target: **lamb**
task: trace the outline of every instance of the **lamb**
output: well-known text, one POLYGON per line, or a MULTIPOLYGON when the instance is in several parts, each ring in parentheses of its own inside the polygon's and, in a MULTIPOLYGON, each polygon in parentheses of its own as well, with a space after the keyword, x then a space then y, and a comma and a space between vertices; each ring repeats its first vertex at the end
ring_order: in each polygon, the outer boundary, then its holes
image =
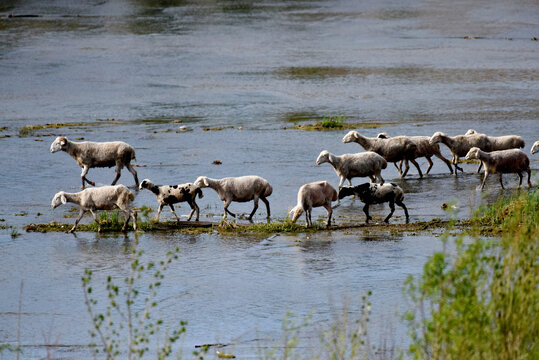
POLYGON ((293 216, 292 221, 294 224, 301 214, 305 211, 306 222, 306 226, 312 226, 311 213, 313 207, 318 207, 323 206, 326 210, 328 214, 327 228, 331 226, 332 209, 331 202, 338 200, 338 195, 336 190, 326 181, 315 182, 306 184, 300 187, 297 198, 298 199, 297 204, 290 212, 293 216))
POLYGON ((530 179, 531 175, 531 171, 529 165, 529 159, 525 153, 518 149, 512 149, 488 152, 484 152, 477 147, 472 147, 466 156, 466 159, 479 159, 485 167, 485 173, 481 187, 483 191, 488 175, 498 173, 501 186, 504 189, 502 178, 502 173, 517 173, 519 177, 519 187, 521 186, 523 178, 522 172, 526 171, 528 174, 528 187, 532 186, 530 179))
POLYGON ((339 190, 347 179, 351 187, 351 179, 354 177, 369 177, 374 182, 379 178, 381 183, 385 183, 381 175, 381 170, 387 168, 387 162, 383 157, 374 152, 368 151, 363 153, 349 154, 345 154, 338 156, 330 153, 326 150, 321 152, 316 161, 317 166, 327 162, 331 164, 339 177, 340 177, 339 190))
POLYGON ((141 183, 139 189, 148 189, 156 196, 159 206, 156 221, 159 222, 160 215, 162 210, 165 205, 169 206, 173 214, 179 223, 180 218, 176 215, 173 204, 180 202, 186 202, 191 206, 191 211, 187 220, 190 221, 195 211, 196 211, 196 221, 199 221, 199 208, 195 200, 196 196, 202 198, 203 194, 200 188, 190 183, 175 185, 163 185, 159 186, 154 184, 148 179, 144 179, 141 183))
POLYGON ((74 203, 79 205, 80 209, 79 215, 73 227, 69 232, 73 233, 82 217, 86 211, 90 211, 94 219, 98 226, 98 232, 100 232, 101 228, 95 212, 97 210, 110 210, 118 208, 124 213, 125 221, 121 231, 125 231, 131 215, 133 215, 133 226, 136 231, 137 227, 137 213, 130 208, 130 201, 134 200, 135 196, 125 185, 116 185, 114 186, 106 186, 94 188, 89 188, 76 193, 67 193, 62 191, 55 194, 51 204, 52 209, 68 202, 74 203))
POLYGON ((533 145, 531 151, 531 153, 532 155, 538 152, 539 152, 539 141, 536 141, 533 145))
MULTIPOLYGON (((429 173, 433 165, 431 158, 433 156, 435 156, 442 160, 447 165, 452 175, 453 173, 451 162, 442 155, 438 144, 430 145, 430 137, 426 136, 411 136, 407 137, 414 142, 417 146, 416 155, 415 153, 416 158, 425 157, 429 164, 425 174, 429 173)), ((388 139, 391 137, 384 133, 379 133, 377 137, 382 138, 388 139)), ((402 173, 402 161, 401 161, 398 168, 399 173, 402 173)))
POLYGON ((82 189, 85 189, 85 182, 95 187, 95 183, 87 179, 86 176, 90 168, 99 167, 109 167, 116 166, 116 176, 111 185, 115 185, 121 175, 121 171, 124 166, 133 174, 137 188, 139 185, 138 176, 136 171, 130 163, 131 160, 135 159, 135 150, 127 143, 118 141, 114 142, 77 142, 71 141, 64 137, 60 136, 55 139, 50 148, 50 152, 54 153, 61 150, 66 152, 73 157, 82 168, 81 178, 82 180, 82 189))
POLYGON ((260 199, 265 203, 267 211, 267 217, 268 223, 270 218, 270 205, 266 198, 270 196, 273 191, 272 187, 268 181, 258 176, 229 177, 220 179, 214 179, 203 176, 199 176, 194 183, 194 185, 201 188, 209 187, 215 190, 220 198, 224 203, 224 210, 223 221, 226 219, 227 213, 235 217, 237 216, 227 209, 232 201, 239 202, 246 202, 254 200, 254 207, 248 219, 252 223, 252 218, 258 207, 258 200, 260 199))
POLYGON ((463 171, 463 169, 457 165, 461 156, 465 156, 472 147, 487 148, 489 145, 489 141, 486 135, 482 134, 460 135, 453 137, 441 132, 436 132, 430 139, 430 144, 444 143, 449 148, 453 156, 452 162, 455 167, 455 175, 458 175, 457 170, 463 171))
MULTIPOLYGON (((345 143, 356 142, 362 146, 367 151, 372 151, 377 153, 383 157, 388 162, 393 162, 395 163, 401 160, 408 160, 417 168, 420 178, 424 177, 419 166, 415 160, 415 154, 417 150, 417 146, 413 141, 406 137, 402 136, 387 139, 377 138, 369 138, 361 135, 356 131, 350 131, 343 137, 342 142, 345 143)), ((405 177, 409 169, 409 165, 407 161, 405 161, 405 170, 401 175, 401 177, 405 177)))
POLYGON ((401 187, 393 183, 377 184, 366 183, 353 187, 344 187, 339 191, 338 198, 341 199, 347 196, 353 195, 357 195, 362 202, 365 203, 363 210, 366 215, 366 223, 373 219, 369 214, 369 206, 372 204, 378 204, 388 202, 391 210, 390 214, 384 219, 384 222, 388 223, 394 212, 395 208, 394 204, 396 204, 403 208, 406 218, 406 223, 409 223, 409 216, 408 211, 403 202, 404 197, 404 193, 401 187))

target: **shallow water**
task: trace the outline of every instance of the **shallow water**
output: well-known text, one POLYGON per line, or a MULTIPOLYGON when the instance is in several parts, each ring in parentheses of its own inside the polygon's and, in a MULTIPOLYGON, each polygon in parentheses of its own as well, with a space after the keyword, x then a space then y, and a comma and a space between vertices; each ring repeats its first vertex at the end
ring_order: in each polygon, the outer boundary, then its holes
MULTIPOLYGON (((127 272, 129 258, 122 249, 135 241, 135 235, 45 234, 25 233, 21 228, 28 223, 73 222, 71 205, 50 210, 50 201, 56 191, 78 191, 80 170, 66 153, 49 154, 49 145, 59 135, 93 141, 124 140, 136 148, 139 178, 169 184, 192 182, 201 174, 215 178, 253 174, 267 178, 275 189, 270 199, 272 218, 283 218, 295 204, 298 187, 310 181, 327 180, 337 187, 338 178, 329 164, 314 165, 319 152, 326 149, 336 154, 363 151, 359 145, 340 142, 347 131, 314 132, 289 129, 296 123, 313 122, 325 116, 343 115, 349 122, 382 123, 380 128, 358 130, 364 135, 431 135, 437 130, 460 135, 470 128, 493 135, 518 134, 524 137, 528 155, 532 143, 539 139, 538 100, 539 43, 530 39, 539 34, 539 6, 534 1, 515 1, 510 3, 418 1, 371 1, 358 4, 342 1, 204 1, 166 1, 112 1, 94 1, 79 5, 58 1, 3 2, 0 6, 0 141, 0 219, 21 234, 12 238, 10 229, 0 230, 0 343, 16 343, 19 290, 23 279, 21 336, 26 358, 43 358, 47 351, 41 344, 58 343, 57 358, 88 358, 89 324, 79 280, 85 268, 93 269, 98 283, 110 275, 121 282, 127 272), (93 125, 39 130, 19 137, 19 129, 28 124, 83 122, 93 125), (8 13, 41 15, 36 18, 7 18, 8 13)), ((419 274, 427 256, 443 247, 436 234, 371 234, 358 231, 270 237, 167 234, 138 234, 145 259, 160 260, 171 248, 180 247, 180 259, 172 263, 160 292, 159 314, 170 321, 189 320, 185 349, 189 353, 197 343, 233 343, 231 351, 243 357, 256 357, 260 346, 280 343, 281 322, 287 311, 305 317, 312 310, 314 324, 326 324, 348 301, 352 304, 369 289, 372 293, 374 334, 382 333, 390 316, 397 344, 406 344, 404 327, 393 313, 403 310, 402 282, 410 274, 419 274)), ((464 164, 465 174, 451 177, 445 164, 436 158, 431 173, 420 180, 414 167, 403 181, 391 164, 382 175, 403 187, 412 221, 449 217, 440 204, 454 202, 457 217, 468 217, 472 208, 512 193, 518 182, 515 175, 503 176, 507 191, 501 191, 495 176, 490 177, 486 192, 479 192, 480 176, 475 173, 476 165, 464 164)), ((206 189, 200 203, 202 219, 219 220, 223 206, 214 191, 206 189)), ((334 212, 335 221, 364 221, 360 202, 346 198, 334 212)), ((88 177, 103 186, 114 178, 114 169, 91 169, 88 177)), ((138 191, 134 206, 155 206, 155 199, 149 191, 138 191)), ((378 222, 389 212, 387 206, 374 206, 371 211, 378 222)), ((539 156, 530 156, 534 184, 538 183, 539 156)), ((249 214, 253 204, 232 204, 230 209, 249 214)), ((134 178, 124 169, 120 182, 133 188, 134 178)), ((261 204, 254 220, 264 222, 266 208, 261 204)), ((397 208, 392 222, 404 222, 402 210, 397 208)), ((189 207, 183 204, 176 213, 186 215, 189 207)), ((325 218, 325 211, 316 208, 315 217, 325 218)), ((172 218, 168 209, 163 210, 162 219, 172 218)), ((427 162, 421 158, 420 165, 424 172, 427 162)))

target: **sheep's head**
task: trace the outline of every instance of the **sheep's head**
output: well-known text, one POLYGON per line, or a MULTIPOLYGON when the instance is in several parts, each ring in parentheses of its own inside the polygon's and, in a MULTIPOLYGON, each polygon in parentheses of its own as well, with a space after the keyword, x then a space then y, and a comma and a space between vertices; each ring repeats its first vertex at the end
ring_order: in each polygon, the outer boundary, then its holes
POLYGON ((55 195, 51 203, 51 206, 53 209, 63 204, 67 204, 67 200, 64 194, 64 192, 60 192, 56 194, 55 195))
POLYGON ((316 161, 316 165, 321 165, 322 163, 329 162, 329 153, 327 150, 323 150, 318 157, 316 161))
POLYGON ((477 147, 472 147, 467 154, 465 158, 466 160, 477 159, 479 158, 479 153, 480 149, 477 147))
POLYGON ((380 132, 377 136, 377 138, 386 139, 390 138, 390 137, 387 133, 383 132, 381 134, 380 132))
POLYGON ((139 190, 141 190, 145 188, 149 189, 148 188, 153 184, 149 179, 145 179, 140 183, 139 188, 139 190))
POLYGON ((470 129, 464 134, 466 135, 470 135, 477 134, 477 131, 473 130, 475 129, 470 129))
POLYGON ((64 150, 65 147, 67 143, 67 138, 63 137, 59 136, 61 137, 57 137, 51 145, 50 150, 51 153, 54 153, 58 151, 64 150))
POLYGON ((535 142, 531 150, 531 153, 532 155, 538 152, 539 152, 539 141, 537 142, 535 142))
POLYGON ((348 143, 353 142, 357 139, 359 134, 355 131, 351 130, 353 131, 350 131, 343 137, 342 142, 344 143, 348 143))
POLYGON ((434 133, 432 137, 431 137, 429 141, 431 145, 433 145, 441 142, 443 136, 447 136, 443 133, 441 132, 438 132, 434 133))
POLYGON ((193 184, 198 187, 201 188, 209 187, 209 185, 208 178, 204 176, 201 176, 197 178, 193 184))

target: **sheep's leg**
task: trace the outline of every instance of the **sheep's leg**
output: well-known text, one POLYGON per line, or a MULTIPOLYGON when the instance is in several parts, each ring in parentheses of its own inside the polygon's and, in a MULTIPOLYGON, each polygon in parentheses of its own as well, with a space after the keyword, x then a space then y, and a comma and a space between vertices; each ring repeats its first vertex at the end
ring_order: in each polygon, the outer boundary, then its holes
POLYGON ((408 161, 405 161, 405 170, 402 174, 401 172, 401 178, 404 178, 408 172, 409 170, 409 165, 408 161))
POLYGON ((532 185, 532 184, 530 180, 531 174, 531 169, 527 168, 529 169, 526 170, 528 174, 528 185, 531 189, 532 185))
POLYGON ((518 172, 517 174, 519 177, 519 183, 518 188, 520 188, 522 184, 523 176, 521 172, 518 172))
POLYGON ((117 161, 116 164, 116 176, 111 185, 115 185, 118 180, 119 179, 121 175, 121 171, 123 167, 122 163, 117 161))
POLYGON ((477 174, 479 174, 483 164, 481 160, 480 163, 477 169, 477 174))
POLYGON ((487 178, 489 173, 487 172, 489 171, 485 171, 485 173, 482 183, 481 187, 481 191, 483 190, 486 183, 487 178))
POLYGON ((261 200, 265 203, 267 212, 267 219, 269 223, 270 215, 270 208, 269 201, 264 197, 260 197, 261 200))
POLYGON ((369 177, 372 183, 376 183, 376 176, 372 175, 369 175, 369 177))
POLYGON ((327 227, 329 228, 331 226, 332 210, 331 203, 327 204, 325 204, 324 207, 326 209, 328 216, 327 227))
MULTIPOLYGON (((79 212, 79 215, 75 221, 75 223, 71 230, 69 230, 69 233, 73 233, 75 230, 78 224, 82 218, 84 214, 86 211, 81 208, 79 212)), ((99 222, 98 224, 98 230, 99 228, 99 222)))
POLYGON ((89 170, 89 166, 85 165, 84 165, 81 173, 82 185, 82 187, 80 188, 84 189, 85 187, 85 182, 93 186, 95 186, 95 183, 87 179, 86 176, 89 170))
POLYGON ((426 174, 428 174, 430 171, 433 165, 433 163, 430 157, 426 157, 427 161, 428 161, 429 165, 425 173, 426 174))
MULTIPOLYGON (((131 216, 131 213, 129 209, 125 209, 121 211, 125 212, 124 213, 125 221, 121 231, 124 232, 126 231, 129 220, 131 216)), ((136 230, 136 225, 134 225, 134 229, 136 230)))
POLYGON ((101 232, 101 227, 96 214, 92 209, 88 210, 90 211, 94 219, 94 220, 98 227, 98 232, 101 232))
POLYGON ((417 168, 419 175, 420 178, 423 178, 423 175, 421 170, 418 164, 415 160, 416 159, 410 159, 410 160, 415 167, 417 168))
POLYGON ((402 169, 403 163, 405 161, 401 160, 399 163, 399 173, 402 173, 402 169))
POLYGON ((500 171, 499 175, 499 179, 501 186, 502 189, 505 189, 503 185, 502 177, 502 173, 500 171))
POLYGON ((381 175, 381 171, 380 171, 376 174, 376 178, 380 180, 380 184, 384 184, 385 181, 381 175))
POLYGON ((231 202, 231 200, 226 200, 224 206, 225 213, 224 213, 223 217, 223 221, 226 220, 227 213, 229 213, 231 216, 236 217, 236 214, 235 214, 228 210, 228 208, 231 202))
POLYGON ((458 166, 459 156, 457 156, 455 155, 453 159, 453 163, 455 167, 455 175, 457 175, 457 170, 461 170, 459 171, 463 172, 463 169, 462 168, 458 166))
POLYGON ((171 210, 172 214, 176 217, 178 223, 180 220, 180 219, 175 212, 175 210, 173 204, 168 204, 171 210))
POLYGON ((312 227, 312 219, 311 217, 312 213, 312 209, 307 209, 306 212, 306 217, 308 214, 307 221, 307 226, 310 227, 308 226, 312 227))
POLYGON ((384 222, 388 223, 390 218, 391 218, 395 210, 394 201, 393 199, 389 201, 390 212, 388 216, 384 219, 384 222))
POLYGON ((138 175, 136 171, 132 165, 132 164, 129 163, 125 166, 127 166, 127 168, 132 174, 134 178, 136 185, 137 190, 139 188, 139 184, 138 175))
POLYGON ((137 228, 137 218, 138 216, 137 211, 133 211, 132 213, 133 219, 133 228, 136 232, 137 228))
POLYGON ((409 223, 409 214, 407 209, 405 205, 402 201, 403 200, 396 200, 395 203, 401 207, 402 207, 405 213, 406 219, 406 223, 409 223))
POLYGON ((258 208, 258 202, 259 198, 260 197, 256 196, 254 198, 254 207, 248 219, 251 223, 252 222, 252 218, 258 208))
MULTIPOLYGON (((398 167, 400 166, 397 165, 397 162, 393 162, 394 165, 397 170, 402 177, 402 169, 398 167)), ((401 165, 402 167, 402 164, 401 165)))
POLYGON ((157 215, 155 221, 158 222, 159 222, 161 212, 165 204, 160 204, 158 210, 157 215))
POLYGON ((364 205, 363 210, 366 215, 366 224, 368 224, 369 220, 372 220, 372 218, 369 214, 369 204, 365 204, 365 207, 364 205))
MULTIPOLYGON (((435 156, 442 160, 448 167, 450 171, 451 174, 453 174, 453 172, 452 163, 450 161, 440 154, 435 154, 435 156)), ((428 174, 428 171, 427 172, 428 174)))
POLYGON ((191 211, 187 220, 188 221, 190 221, 195 211, 196 211, 196 221, 199 221, 199 208, 195 201, 193 200, 188 202, 191 208, 191 211))

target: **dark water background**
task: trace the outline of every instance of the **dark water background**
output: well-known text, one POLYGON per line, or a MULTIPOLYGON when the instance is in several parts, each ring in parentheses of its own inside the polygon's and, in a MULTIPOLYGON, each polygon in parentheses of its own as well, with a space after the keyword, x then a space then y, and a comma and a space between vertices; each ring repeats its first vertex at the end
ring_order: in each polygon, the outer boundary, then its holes
MULTIPOLYGON (((85 268, 94 269, 97 296, 105 294, 99 285, 110 275, 119 282, 125 277, 130 259, 122 249, 135 241, 135 235, 45 234, 25 233, 22 227, 28 223, 73 222, 69 205, 51 211, 50 202, 56 191, 78 191, 80 170, 66 153, 49 154, 49 145, 57 135, 94 141, 124 140, 136 148, 139 178, 169 184, 194 181, 199 174, 216 178, 252 174, 263 176, 273 184, 272 217, 282 219, 295 204, 297 189, 306 182, 327 180, 337 187, 338 179, 330 165, 315 166, 316 157, 324 148, 336 154, 362 151, 358 144, 341 144, 345 131, 317 132, 282 129, 303 122, 313 122, 327 116, 343 115, 349 122, 382 123, 380 128, 359 130, 366 135, 432 135, 436 130, 458 135, 471 128, 492 135, 518 134, 524 137, 528 154, 533 142, 539 139, 539 43, 531 39, 539 35, 539 5, 534 1, 166 1, 104 1, 1 1, 0 8, 0 216, 4 225, 14 226, 21 235, 12 238, 10 229, 0 230, 0 343, 16 344, 19 289, 23 279, 21 339, 27 359, 45 357, 44 343, 58 343, 57 358, 80 359, 89 357, 89 318, 84 305, 80 279, 85 268), (87 126, 37 130, 21 137, 18 132, 25 126, 53 123, 84 122, 87 126), (37 17, 7 18, 9 13, 41 15, 37 17), (203 131, 207 128, 226 127, 219 131, 203 131)), ((180 259, 171 265, 160 293, 158 314, 172 322, 189 320, 184 349, 188 354, 197 343, 232 343, 231 352, 255 359, 261 346, 281 343, 281 321, 288 310, 301 318, 313 311, 313 324, 323 326, 349 301, 351 317, 359 315, 358 297, 371 290, 375 338, 391 327, 390 336, 399 345, 406 345, 405 329, 396 313, 405 310, 401 284, 409 274, 419 274, 427 257, 443 245, 436 234, 365 233, 356 231, 273 237, 161 234, 138 234, 145 260, 161 260, 168 250, 181 247, 180 259)), ((382 176, 403 186, 412 221, 449 218, 439 205, 452 201, 457 205, 456 217, 467 217, 473 208, 514 192, 517 176, 505 176, 506 192, 501 192, 494 176, 483 194, 477 190, 480 180, 473 165, 463 165, 467 173, 455 179, 437 158, 430 174, 420 181, 414 168, 404 181, 390 165, 382 176)), ((223 206, 214 192, 208 189, 200 203, 203 219, 218 220, 223 206)), ((336 220, 364 219, 359 201, 347 200, 335 211, 336 220)), ((88 177, 103 186, 114 178, 113 169, 91 169, 88 177)), ((156 206, 152 193, 139 191, 134 205, 156 206)), ((371 210, 379 222, 389 209, 380 205, 371 210)), ((133 187, 133 178, 125 169, 119 182, 133 187)), ((233 204, 233 209, 249 213, 252 204, 233 204)), ((539 168, 539 156, 530 156, 533 172, 539 168)), ((402 211, 397 208, 393 222, 403 222, 402 211)), ((264 205, 254 218, 264 222, 264 205)), ((164 209, 162 218, 170 218, 169 209, 164 209)), ((176 212, 188 214, 186 204, 176 212)), ((325 211, 317 209, 314 215, 324 217, 325 211)), ((3 352, 0 358, 10 358, 15 355, 3 352)))

